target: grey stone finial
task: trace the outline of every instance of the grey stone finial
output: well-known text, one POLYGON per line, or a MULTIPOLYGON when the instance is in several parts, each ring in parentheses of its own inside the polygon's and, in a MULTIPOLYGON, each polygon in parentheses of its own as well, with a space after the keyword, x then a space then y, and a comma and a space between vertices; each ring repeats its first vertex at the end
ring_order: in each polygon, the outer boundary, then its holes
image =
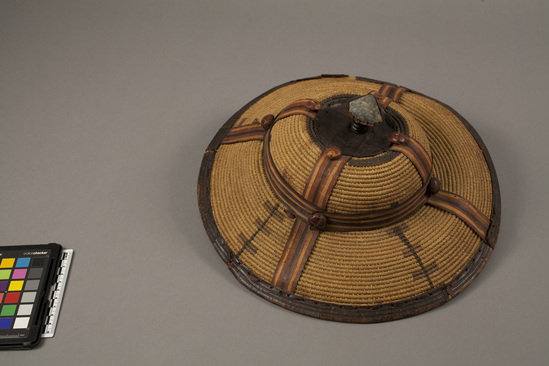
POLYGON ((350 102, 349 107, 349 112, 354 118, 357 122, 369 126, 373 126, 379 123, 383 120, 379 107, 375 98, 373 95, 366 95, 350 102))

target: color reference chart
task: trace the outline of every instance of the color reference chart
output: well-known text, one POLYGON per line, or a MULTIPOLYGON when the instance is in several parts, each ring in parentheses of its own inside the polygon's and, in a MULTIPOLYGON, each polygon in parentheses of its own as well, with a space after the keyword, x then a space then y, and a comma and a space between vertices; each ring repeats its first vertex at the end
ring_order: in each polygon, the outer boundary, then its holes
POLYGON ((0 329, 27 329, 29 325, 30 319, 36 298, 37 292, 44 269, 46 257, 32 258, 27 257, 21 258, 3 258, 0 262, 0 291, 5 293, 0 293, 0 302, 2 305, 0 312, 0 329))
MULTIPOLYGON (((50 308, 54 301, 50 301, 50 296, 56 293, 55 288, 61 285, 57 282, 63 254, 62 247, 57 244, 0 247, 0 348, 30 348, 39 343, 41 336, 45 329, 46 323, 50 317, 50 308)), ((64 282, 61 288, 64 289, 64 282)))

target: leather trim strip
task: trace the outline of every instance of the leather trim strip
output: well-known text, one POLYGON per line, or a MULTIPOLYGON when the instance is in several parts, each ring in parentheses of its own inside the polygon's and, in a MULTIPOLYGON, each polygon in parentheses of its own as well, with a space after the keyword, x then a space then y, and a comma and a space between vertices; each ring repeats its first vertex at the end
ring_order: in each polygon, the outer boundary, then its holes
POLYGON ((294 293, 299 279, 318 236, 320 232, 317 230, 311 230, 306 222, 296 220, 289 236, 285 247, 274 274, 272 282, 274 286, 281 288, 285 292, 292 294, 294 293))
MULTIPOLYGON (((294 293, 299 279, 320 231, 311 229, 308 222, 304 220, 297 219, 294 223, 283 252, 276 269, 273 278, 274 285, 289 293, 294 293)), ((350 158, 350 156, 340 156, 333 160, 328 153, 331 148, 327 148, 322 153, 312 170, 304 189, 303 198, 310 202, 320 209, 324 209, 334 186, 343 168, 350 158)))
POLYGON ((453 214, 463 221, 478 235, 485 241, 490 224, 490 219, 488 218, 481 212, 470 202, 461 196, 442 190, 436 194, 429 197, 426 204, 428 204, 453 214))
POLYGON ((377 93, 372 94, 375 96, 378 101, 378 102, 383 108, 387 108, 388 106, 392 101, 392 99, 391 98, 382 96, 377 93))
POLYGON ((383 84, 383 86, 381 87, 379 92, 382 96, 387 97, 391 99, 395 102, 399 102, 400 99, 406 88, 393 85, 389 84, 383 84))
POLYGON ((419 209, 427 200, 426 193, 431 174, 432 163, 426 151, 412 138, 407 137, 405 143, 399 145, 402 152, 412 157, 412 161, 419 165, 418 169, 424 183, 415 193, 406 200, 391 208, 375 211, 371 211, 355 214, 345 214, 329 212, 299 194, 286 182, 274 164, 270 151, 270 131, 265 136, 264 143, 263 156, 266 175, 268 180, 276 195, 287 208, 291 212, 300 220, 307 221, 312 213, 319 212, 326 216, 327 222, 324 231, 356 231, 376 229, 398 222, 419 209))
POLYGON ((325 208, 334 186, 345 164, 350 160, 351 156, 341 155, 340 159, 332 160, 327 153, 329 148, 324 150, 318 160, 310 174, 304 190, 303 197, 317 207, 321 209, 325 208))
POLYGON ((264 138, 266 131, 259 123, 252 123, 252 124, 236 128, 230 129, 221 142, 221 144, 229 144, 254 140, 261 140, 264 138))
POLYGON ((398 103, 400 99, 403 94, 407 89, 403 87, 399 87, 394 85, 388 84, 383 84, 378 93, 374 93, 374 95, 380 104, 385 108, 388 106, 391 101, 398 103))
POLYGON ((360 231, 378 229, 398 222, 404 219, 419 209, 427 201, 426 192, 426 186, 418 190, 413 196, 403 203, 395 207, 384 210, 374 211, 356 215, 347 214, 327 213, 325 215, 328 220, 325 231, 360 231))
POLYGON ((309 118, 316 119, 317 111, 322 108, 322 104, 316 100, 310 99, 302 99, 294 102, 289 105, 280 112, 276 117, 275 122, 281 119, 294 115, 304 115, 309 118))
POLYGON ((397 136, 401 136, 404 140, 404 142, 397 144, 393 144, 388 150, 396 151, 400 152, 407 156, 409 160, 413 163, 417 170, 424 184, 428 182, 430 178, 432 169, 432 161, 429 155, 425 149, 414 139, 408 136, 401 134, 396 133, 397 136))
MULTIPOLYGON (((221 142, 221 144, 229 144, 254 140, 261 140, 264 138, 266 131, 264 127, 259 123, 253 123, 248 125, 230 129, 221 142)), ((273 123, 281 119, 294 115, 304 115, 309 118, 316 119, 317 112, 322 106, 321 102, 311 99, 300 99, 290 104, 279 113, 273 123)))

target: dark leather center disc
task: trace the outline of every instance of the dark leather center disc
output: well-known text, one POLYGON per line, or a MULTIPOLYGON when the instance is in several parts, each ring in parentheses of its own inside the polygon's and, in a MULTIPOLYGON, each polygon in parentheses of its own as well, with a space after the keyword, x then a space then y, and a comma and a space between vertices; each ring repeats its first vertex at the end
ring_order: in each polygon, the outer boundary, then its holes
POLYGON ((356 133, 351 128, 354 120, 349 113, 349 103, 353 98, 347 100, 337 101, 324 105, 322 109, 318 112, 315 127, 319 140, 326 146, 334 146, 339 148, 343 154, 358 157, 365 157, 377 155, 387 150, 391 145, 388 139, 391 133, 395 131, 390 125, 394 125, 392 116, 386 110, 382 110, 383 121, 374 126, 369 126, 364 133, 356 133))

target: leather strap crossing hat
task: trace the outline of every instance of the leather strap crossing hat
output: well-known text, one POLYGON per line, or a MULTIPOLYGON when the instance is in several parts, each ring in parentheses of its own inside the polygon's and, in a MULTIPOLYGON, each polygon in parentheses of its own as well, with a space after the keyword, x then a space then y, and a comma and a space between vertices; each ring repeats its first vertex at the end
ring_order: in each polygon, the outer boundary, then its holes
POLYGON ((274 88, 253 100, 228 120, 213 138, 204 155, 198 183, 199 207, 206 230, 215 248, 232 273, 249 290, 282 307, 310 316, 337 321, 365 323, 393 320, 419 314, 447 302, 467 287, 484 267, 496 244, 500 219, 500 201, 497 177, 487 149, 473 127, 451 108, 433 99, 399 86, 369 79, 337 75, 298 80, 274 88))

